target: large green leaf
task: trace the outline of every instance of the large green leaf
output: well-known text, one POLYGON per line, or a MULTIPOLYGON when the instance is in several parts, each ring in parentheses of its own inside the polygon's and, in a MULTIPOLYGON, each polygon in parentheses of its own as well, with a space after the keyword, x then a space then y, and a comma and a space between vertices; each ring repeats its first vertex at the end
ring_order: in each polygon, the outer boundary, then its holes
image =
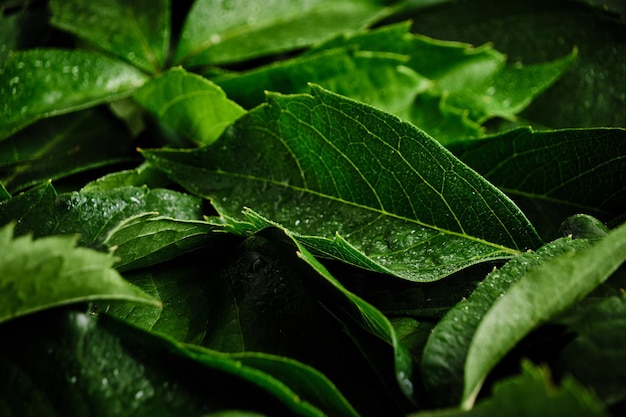
POLYGON ((385 9, 375 1, 361 0, 352 0, 339 2, 327 0, 275 0, 270 2, 234 0, 224 2, 213 0, 196 0, 187 17, 175 55, 175 62, 190 67, 230 63, 305 47, 344 31, 359 29, 376 19, 378 14, 385 9))
POLYGON ((553 230, 567 216, 582 212, 601 217, 606 221, 626 211, 626 186, 624 180, 626 173, 626 130, 617 128, 569 129, 550 131, 535 131, 530 128, 521 128, 478 141, 457 145, 450 148, 458 157, 524 207, 527 214, 534 223, 552 225, 544 234, 554 234, 553 230), (553 216, 547 221, 542 220, 547 216, 553 216))
POLYGON ((555 128, 576 127, 623 126, 626 120, 623 112, 615 111, 626 103, 626 73, 622 70, 626 62, 626 41, 624 20, 610 13, 610 9, 593 8, 580 1, 556 0, 551 1, 537 0, 518 1, 508 0, 495 3, 490 0, 464 0, 460 1, 415 2, 415 9, 396 18, 401 19, 412 19, 414 31, 440 39, 463 41, 478 45, 491 42, 513 62, 535 63, 553 59, 571 52, 574 47, 578 48, 578 58, 555 86, 544 93, 522 114, 525 118, 542 125, 555 128))
POLYGON ((0 139, 3 139, 23 127, 39 119, 66 113, 123 97, 128 95, 147 80, 147 76, 135 68, 127 64, 95 52, 78 50, 44 49, 33 49, 13 53, 0 66, 0 96, 4 98, 0 108, 0 119, 4 120, 0 128, 0 139))
POLYGON ((105 233, 127 218, 141 213, 156 212, 163 216, 184 220, 199 220, 202 216, 200 199, 189 195, 165 189, 150 190, 145 187, 124 187, 101 191, 72 192, 58 195, 50 183, 47 183, 0 203, 0 225, 12 221, 17 221, 16 234, 32 233, 36 236, 44 236, 56 234, 80 234, 79 245, 90 245, 98 242, 103 238, 105 233))
POLYGON ((3 338, 12 342, 0 345, 0 407, 5 415, 35 416, 48 415, 79 416, 91 415, 104 417, 125 415, 144 416, 163 416, 200 415, 217 411, 233 409, 256 411, 268 415, 301 416, 323 416, 322 412, 295 393, 280 380, 241 361, 208 351, 199 352, 188 350, 182 345, 107 317, 95 317, 78 312, 61 310, 35 315, 5 324, 0 328, 3 338))
POLYGON ((469 348, 477 328, 494 303, 525 275, 559 255, 590 246, 586 240, 563 238, 546 245, 535 252, 527 252, 513 258, 500 269, 493 271, 482 281, 468 298, 458 303, 438 322, 430 336, 422 354, 421 369, 424 384, 434 404, 450 406, 459 403, 462 397, 464 380, 464 370, 469 348))
POLYGON ((539 246, 539 240, 534 230, 520 211, 494 187, 464 165, 425 133, 391 115, 313 86, 311 95, 283 96, 270 93, 267 104, 248 113, 212 146, 193 151, 179 150, 159 150, 143 151, 147 159, 193 193, 209 198, 222 216, 243 219, 241 212, 244 207, 250 207, 264 217, 284 226, 303 238, 313 250, 372 269, 419 281, 432 281, 470 265, 489 259, 506 258, 526 248, 539 246))
POLYGON ((55 236, 34 240, 29 236, 13 238, 14 225, 10 224, 0 228, 0 244, 3 249, 0 254, 0 322, 56 306, 99 299, 111 300, 116 299, 159 306, 159 302, 127 282, 112 268, 113 260, 112 256, 84 248, 75 248, 77 236, 55 236))
POLYGON ((150 81, 135 93, 135 99, 155 116, 162 123, 182 134, 198 144, 209 144, 216 140, 227 126, 231 124, 245 112, 237 103, 228 99, 220 88, 211 82, 197 75, 188 73, 181 68, 175 68, 150 81))
POLYGON ((118 0, 110 0, 95 2, 84 0, 54 0, 49 3, 52 14, 51 21, 53 25, 73 33, 86 40, 136 66, 148 72, 153 73, 159 72, 164 66, 169 52, 170 30, 170 0, 134 0, 130 1, 118 0))
POLYGON ((410 417, 495 417, 500 416, 523 417, 550 417, 558 415, 565 415, 575 417, 608 417, 602 404, 595 396, 576 381, 570 377, 564 378, 556 387, 547 368, 536 366, 527 361, 523 361, 521 374, 497 382, 493 390, 493 396, 486 399, 470 410, 452 409, 442 409, 411 414, 410 417))
POLYGON ((28 127, 0 143, 0 178, 12 193, 51 179, 56 180, 77 173, 122 162, 127 162, 137 158, 132 139, 119 123, 109 115, 93 109, 89 109, 83 112, 42 120, 28 127))
POLYGON ((539 267, 529 271, 500 298, 492 306, 482 319, 473 336, 465 363, 463 401, 464 406, 471 406, 486 376, 500 359, 533 329, 582 298, 607 279, 626 259, 626 225, 622 225, 610 233, 592 247, 578 251, 574 250, 559 256, 539 267))

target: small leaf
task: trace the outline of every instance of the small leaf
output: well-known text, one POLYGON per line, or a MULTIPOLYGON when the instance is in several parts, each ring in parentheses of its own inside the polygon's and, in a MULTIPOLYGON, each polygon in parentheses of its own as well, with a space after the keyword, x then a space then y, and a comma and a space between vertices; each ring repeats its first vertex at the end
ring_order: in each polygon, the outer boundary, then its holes
POLYGON ((0 256, 0 323, 24 315, 56 306, 95 300, 111 300, 115 299, 160 306, 159 302, 127 282, 112 268, 113 258, 109 255, 97 252, 90 249, 75 247, 77 238, 70 236, 57 236, 32 240, 30 236, 13 238, 13 224, 0 228, 0 244, 3 249, 0 256))
POLYGON ((155 73, 164 67, 169 48, 170 26, 170 0, 135 0, 131 1, 113 0, 94 2, 82 0, 54 0, 49 3, 52 14, 51 23, 60 28, 69 31, 132 64, 150 73, 155 73))
POLYGON ((279 0, 271 2, 234 0, 218 3, 212 0, 197 0, 192 7, 183 28, 174 61, 187 67, 194 67, 230 63, 305 47, 342 32, 362 28, 380 16, 384 9, 374 1, 360 0, 353 0, 338 2, 327 0, 279 0))
POLYGON ((307 246, 315 251, 353 262, 361 266, 416 281, 433 281, 469 265, 489 259, 506 258, 525 248, 538 246, 539 241, 533 229, 518 208, 491 185, 456 159, 434 140, 413 126, 389 114, 331 93, 318 87, 312 87, 312 95, 282 96, 270 93, 268 104, 255 109, 240 119, 212 146, 193 151, 167 150, 143 151, 146 159, 193 193, 209 198, 222 216, 245 220, 240 211, 249 206, 262 217, 284 226, 307 241, 307 246), (243 166, 241 159, 252 161, 243 166))
POLYGON ((495 302, 526 274, 548 262, 556 256, 589 246, 588 241, 563 238, 543 246, 536 252, 526 252, 513 258, 500 269, 492 272, 480 283, 467 300, 463 300, 457 304, 438 322, 430 336, 422 354, 421 371, 429 397, 435 404, 447 406, 460 403, 463 391, 464 371, 469 348, 477 328, 495 302))
POLYGON ((533 329, 582 298, 607 279, 626 260, 626 225, 622 225, 590 248, 566 253, 557 257, 538 268, 529 271, 515 284, 491 307, 478 326, 471 342, 465 364, 465 379, 463 397, 463 405, 471 406, 486 376, 496 363, 526 335, 533 329))
POLYGON ((129 186, 142 187, 147 187, 152 189, 165 187, 170 184, 170 180, 166 177, 164 173, 147 163, 143 163, 135 169, 110 173, 86 184, 81 190, 82 192, 105 191, 129 186))
POLYGON ((44 49, 33 49, 13 53, 0 66, 0 96, 4 97, 0 110, 0 119, 4 120, 0 128, 0 140, 31 123, 39 119, 70 112, 127 96, 136 88, 140 86, 147 80, 147 76, 127 64, 95 52, 76 50, 44 49))
POLYGON ((214 227, 205 222, 186 220, 180 220, 158 216, 156 213, 143 213, 125 219, 107 233, 101 243, 115 250, 115 256, 121 259, 115 266, 120 271, 145 267, 176 257, 205 245, 215 238, 213 234, 214 227))
POLYGON ((159 121, 181 133, 198 144, 209 144, 215 141, 227 126, 231 124, 246 111, 236 103, 228 99, 221 88, 200 76, 188 73, 181 68, 175 68, 157 77, 146 84, 135 93, 135 99, 156 117, 159 121))

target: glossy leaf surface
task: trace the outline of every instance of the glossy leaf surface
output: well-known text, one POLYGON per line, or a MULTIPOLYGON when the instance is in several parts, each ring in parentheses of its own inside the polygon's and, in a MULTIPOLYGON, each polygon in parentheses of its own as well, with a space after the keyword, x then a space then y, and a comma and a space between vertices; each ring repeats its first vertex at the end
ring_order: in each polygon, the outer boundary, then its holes
POLYGON ((147 80, 147 76, 132 66, 95 52, 78 50, 44 49, 30 49, 30 50, 15 52, 0 65, 0 96, 4 97, 0 110, 0 118, 4 121, 0 128, 0 140, 8 136, 23 127, 39 119, 66 113, 127 96, 147 80))
POLYGON ((345 259, 354 258, 347 250, 357 254, 359 264, 412 280, 430 281, 480 261, 507 257, 527 247, 536 247, 539 241, 531 225, 510 201, 455 158, 429 136, 391 115, 315 87, 311 95, 282 96, 273 94, 268 97, 269 103, 247 114, 213 146, 193 151, 144 151, 147 159, 193 193, 209 198, 222 215, 239 218, 244 207, 250 207, 261 215, 286 227, 297 235, 310 236, 314 251, 345 259), (239 163, 242 157, 255 162, 245 166, 239 163))
POLYGON ((137 303, 144 303, 159 306, 159 302, 127 282, 112 268, 113 260, 112 256, 89 249, 75 247, 77 239, 75 236, 56 236, 34 240, 29 236, 13 238, 14 226, 10 224, 0 228, 0 244, 3 249, 0 255, 0 297, 4 300, 0 305, 0 323, 27 314, 61 305, 96 300, 124 300, 137 303))

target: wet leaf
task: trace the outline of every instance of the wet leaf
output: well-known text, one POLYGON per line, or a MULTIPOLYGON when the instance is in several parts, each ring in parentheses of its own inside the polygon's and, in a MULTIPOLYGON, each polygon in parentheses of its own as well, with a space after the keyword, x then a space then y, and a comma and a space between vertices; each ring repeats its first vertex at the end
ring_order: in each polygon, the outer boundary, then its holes
POLYGON ((537 268, 529 271, 500 298, 494 304, 480 322, 472 339, 465 362, 463 404, 471 405, 485 377, 497 362, 525 336, 533 329, 582 298, 607 279, 626 260, 626 224, 616 229, 590 248, 571 251, 557 257, 537 268))
POLYGON ((0 243, 3 249, 0 258, 0 322, 6 321, 28 314, 61 305, 96 300, 123 300, 136 303, 144 303, 159 306, 159 302, 127 282, 112 268, 113 260, 112 256, 89 249, 76 247, 77 236, 55 236, 34 240, 29 236, 13 238, 14 225, 10 224, 0 228, 0 243))
POLYGON ((296 1, 278 0, 270 2, 232 0, 224 2, 216 2, 212 0, 197 0, 192 7, 183 28, 174 61, 187 67, 193 67, 225 64, 292 50, 305 47, 342 32, 362 28, 377 18, 377 14, 384 11, 382 6, 375 1, 361 0, 352 0, 340 2, 325 0, 300 0, 296 1))
POLYGON ((129 65, 95 52, 78 50, 44 49, 32 49, 13 53, 0 66, 0 95, 4 98, 0 110, 0 118, 4 120, 0 128, 0 140, 37 120, 74 111, 130 95, 134 89, 140 86, 147 80, 147 76, 129 65))
POLYGON ((416 281, 432 281, 475 263, 491 259, 506 258, 527 247, 536 247, 539 241, 532 227, 517 208, 497 190, 457 160, 435 141, 421 131, 389 114, 331 93, 318 87, 312 87, 312 95, 285 96, 269 94, 268 104, 250 112, 212 146, 193 151, 159 150, 143 151, 146 159, 192 192, 210 199, 221 215, 245 220, 241 213, 244 207, 250 207, 261 216, 286 227, 317 254, 324 254, 368 268, 416 281), (240 162, 242 158, 253 162, 243 166, 240 162))
POLYGON ((140 104, 154 115, 160 123, 164 124, 196 143, 206 145, 215 141, 227 126, 231 124, 246 111, 236 103, 227 98, 221 88, 200 76, 186 72, 181 68, 175 68, 153 79, 136 92, 134 97, 140 104))
POLYGON ((96 2, 81 0, 54 0, 49 3, 52 14, 51 21, 53 25, 77 35, 95 45, 150 73, 155 73, 164 68, 168 53, 170 37, 170 0, 153 0, 133 1, 111 0, 96 2))

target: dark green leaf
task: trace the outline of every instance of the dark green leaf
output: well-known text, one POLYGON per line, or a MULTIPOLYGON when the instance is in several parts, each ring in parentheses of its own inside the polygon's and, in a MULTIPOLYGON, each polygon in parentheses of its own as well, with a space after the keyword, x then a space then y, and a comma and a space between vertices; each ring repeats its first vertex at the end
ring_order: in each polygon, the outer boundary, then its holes
POLYGON ((590 388, 610 407, 620 403, 623 411, 626 400, 626 394, 623 389, 626 383, 626 336, 626 297, 622 294, 576 310, 571 314, 556 321, 566 324, 570 330, 577 335, 562 351, 556 363, 555 368, 560 374, 569 374, 590 388))
POLYGON ((431 281, 473 264, 489 259, 506 258, 528 247, 538 247, 539 240, 532 227, 518 209, 495 188, 461 163, 425 133, 389 114, 331 93, 318 87, 312 87, 313 95, 282 96, 274 94, 268 96, 269 103, 248 113, 214 145, 194 151, 156 150, 143 152, 147 159, 193 193, 210 198, 221 215, 243 219, 241 212, 246 205, 261 214, 255 218, 261 226, 265 217, 286 227, 316 252, 411 280, 431 281), (244 166, 241 159, 252 161, 244 166))
POLYGON ((158 216, 156 213, 143 213, 125 219, 109 231, 102 241, 103 244, 114 250, 115 256, 121 259, 116 265, 117 270, 124 270, 135 269, 159 263, 191 251, 207 244, 215 239, 215 227, 205 222, 188 220, 181 220, 158 216))
POLYGON ((558 224, 567 216, 580 213, 586 213, 608 219, 626 211, 626 130, 617 128, 571 129, 548 131, 535 131, 530 128, 520 128, 482 140, 453 146, 451 150, 464 162, 525 207, 525 211, 534 223, 540 224, 543 217, 553 212, 560 217, 547 222, 552 227, 543 233, 552 236, 558 224))
POLYGON ((105 191, 130 186, 154 188, 164 187, 170 184, 170 180, 166 177, 164 173, 147 163, 143 163, 136 169, 110 173, 102 177, 90 182, 83 187, 81 191, 85 192, 100 191, 105 191))
POLYGON ((169 52, 170 30, 170 0, 134 0, 130 1, 118 0, 110 0, 94 2, 86 0, 53 0, 49 3, 52 14, 51 22, 56 26, 73 33, 99 47, 150 73, 155 73, 163 69, 169 52))
POLYGON ((342 32, 361 28, 375 20, 384 10, 376 1, 360 0, 351 0, 339 2, 327 0, 279 0, 271 2, 232 0, 224 2, 217 2, 213 0, 197 0, 191 9, 185 23, 175 56, 175 62, 192 67, 230 63, 305 47, 342 32))
POLYGON ((12 221, 17 221, 16 234, 32 233, 36 236, 44 236, 56 234, 80 234, 79 245, 90 245, 102 238, 104 234, 123 220, 137 214, 149 212, 156 212, 163 216, 184 220, 199 220, 202 216, 200 199, 188 195, 164 189, 150 190, 144 187, 125 187, 102 191, 75 192, 58 195, 49 182, 36 188, 15 196, 11 199, 0 203, 0 225, 12 221))
POLYGON ((409 417, 495 417, 500 416, 523 417, 550 417, 558 415, 565 415, 575 417, 607 417, 602 404, 595 396, 570 377, 565 378, 557 388, 552 381, 548 369, 535 366, 526 361, 522 363, 522 374, 498 382, 494 387, 493 396, 479 403, 472 410, 450 409, 443 409, 412 414, 409 417))
POLYGON ((31 123, 39 119, 70 112, 129 95, 136 88, 140 86, 147 80, 147 76, 129 65, 95 52, 76 50, 44 49, 33 49, 13 53, 0 66, 0 96, 4 98, 0 110, 0 118, 4 121, 0 127, 0 140, 31 123))
POLYGON ((626 260, 626 224, 613 231, 593 246, 579 251, 571 251, 555 258, 535 269, 529 271, 500 298, 492 306, 482 319, 473 336, 465 361, 463 404, 472 404, 486 376, 500 359, 533 329, 582 298, 607 279, 626 260))
POLYGON ((0 253, 0 322, 56 306, 93 300, 124 300, 136 303, 144 303, 159 306, 159 302, 127 282, 112 268, 113 260, 112 256, 84 248, 75 248, 77 236, 55 236, 34 240, 29 236, 13 238, 14 225, 10 224, 0 228, 0 245, 3 249, 0 253))
POLYGON ((473 336, 481 322, 495 302, 526 274, 544 264, 557 256, 587 247, 588 241, 563 238, 542 247, 536 252, 527 252, 515 257, 498 270, 491 272, 477 287, 468 299, 460 302, 454 307, 438 322, 430 336, 422 355, 421 369, 425 386, 434 404, 448 406, 460 403, 463 391, 464 377, 464 370, 473 336))
POLYGON ((43 120, 28 127, 0 143, 0 179, 14 193, 49 179, 56 180, 80 172, 121 162, 132 160, 137 156, 131 138, 115 119, 101 112, 90 109, 83 112, 43 120))
POLYGON ((5 186, 0 181, 0 202, 10 199, 11 197, 10 193, 6 190, 5 186))
POLYGON ((228 99, 221 88, 200 76, 188 73, 181 68, 175 68, 150 81, 135 93, 135 99, 161 122, 185 136, 198 144, 209 144, 215 141, 227 126, 231 124, 246 112, 236 103, 228 99))
POLYGON ((77 312, 52 311, 2 325, 0 329, 4 338, 13 342, 0 345, 0 408, 7 415, 34 416, 48 415, 79 416, 91 415, 104 417, 125 415, 144 416, 194 416, 221 410, 237 409, 256 411, 267 415, 302 416, 322 416, 321 412, 304 401, 280 381, 265 373, 222 355, 207 351, 201 353, 188 351, 184 346, 105 317, 97 318, 77 312))

